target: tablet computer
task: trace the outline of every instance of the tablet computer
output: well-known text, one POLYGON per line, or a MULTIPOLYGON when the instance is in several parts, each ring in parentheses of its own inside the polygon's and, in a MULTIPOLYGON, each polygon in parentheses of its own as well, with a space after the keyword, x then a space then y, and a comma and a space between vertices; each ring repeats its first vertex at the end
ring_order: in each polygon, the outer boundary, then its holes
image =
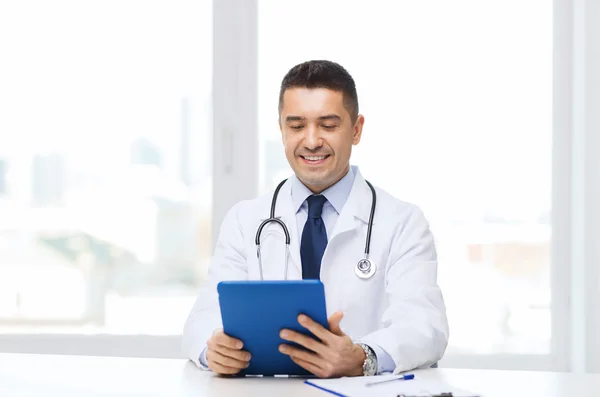
POLYGON ((300 325, 297 319, 300 314, 305 314, 328 329, 324 289, 320 280, 290 280, 286 281, 222 281, 217 286, 224 333, 244 342, 244 349, 252 355, 249 366, 237 375, 262 375, 266 376, 283 375, 311 376, 312 374, 293 362, 290 357, 278 351, 281 343, 292 344, 280 338, 280 331, 285 328, 299 332, 317 339, 312 333, 300 325))

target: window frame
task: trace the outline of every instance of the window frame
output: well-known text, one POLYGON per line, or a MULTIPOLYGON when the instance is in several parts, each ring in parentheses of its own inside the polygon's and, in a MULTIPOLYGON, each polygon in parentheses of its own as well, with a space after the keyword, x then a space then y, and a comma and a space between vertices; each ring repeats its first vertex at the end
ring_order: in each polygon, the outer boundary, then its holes
MULTIPOLYGON (((600 114, 600 77, 600 3, 589 0, 554 0, 553 35, 554 48, 553 67, 552 237, 551 258, 551 293, 552 337, 550 355, 467 355, 447 354, 440 363, 440 367, 600 372, 600 345, 595 340, 600 331, 600 248, 594 238, 600 235, 600 158, 596 148, 600 148, 600 114)), ((258 190, 258 113, 257 109, 258 85, 258 0, 221 0, 213 2, 213 212, 212 225, 214 246, 222 220, 231 206, 240 200, 254 197, 258 190)), ((180 335, 156 336, 148 335, 3 334, 0 338, 0 352, 97 355, 144 357, 184 358, 179 346, 180 335)))
MULTIPOLYGON (((219 232, 221 221, 232 205, 241 200, 254 197, 258 190, 258 144, 256 92, 257 60, 257 0, 220 0, 213 2, 213 29, 212 124, 213 133, 211 141, 213 154, 212 223, 213 247, 219 232)), ((135 357, 184 358, 180 344, 181 335, 37 333, 0 333, 0 352, 135 357)))

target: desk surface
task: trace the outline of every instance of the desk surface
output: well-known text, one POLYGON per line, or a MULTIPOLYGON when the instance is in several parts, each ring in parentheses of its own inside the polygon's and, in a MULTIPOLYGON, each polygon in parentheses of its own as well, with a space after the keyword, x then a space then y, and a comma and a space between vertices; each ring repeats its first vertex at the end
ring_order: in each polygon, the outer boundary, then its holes
MULTIPOLYGON (((210 373, 199 370, 190 362, 182 360, 65 356, 0 354, 0 396, 90 397, 109 396, 195 396, 246 396, 250 397, 279 396, 317 396, 326 397, 332 395, 303 384, 301 379, 271 378, 230 379, 217 377, 210 373)), ((420 376, 443 381, 458 387, 479 393, 482 397, 537 397, 600 396, 600 374, 579 374, 482 370, 430 369, 416 372, 420 376)))

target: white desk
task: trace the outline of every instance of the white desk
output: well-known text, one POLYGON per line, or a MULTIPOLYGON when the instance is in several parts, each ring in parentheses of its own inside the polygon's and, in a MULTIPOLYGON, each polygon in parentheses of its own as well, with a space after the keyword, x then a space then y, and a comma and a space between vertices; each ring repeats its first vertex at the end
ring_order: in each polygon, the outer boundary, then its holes
MULTIPOLYGON (((199 397, 203 396, 254 397, 277 396, 317 396, 326 397, 332 395, 303 384, 300 379, 272 378, 229 379, 216 377, 210 373, 199 370, 191 362, 179 360, 64 356, 0 354, 0 396, 62 397, 139 396, 199 397)), ((600 374, 580 374, 446 369, 431 369, 417 372, 420 376, 444 381, 457 387, 480 393, 484 397, 539 397, 600 396, 600 374)))

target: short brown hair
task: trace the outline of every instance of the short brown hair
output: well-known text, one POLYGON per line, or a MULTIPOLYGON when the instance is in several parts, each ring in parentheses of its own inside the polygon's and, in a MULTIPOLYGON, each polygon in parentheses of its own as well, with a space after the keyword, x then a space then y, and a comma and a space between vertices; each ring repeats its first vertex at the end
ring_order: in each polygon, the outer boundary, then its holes
POLYGON ((356 121, 359 111, 358 98, 355 83, 352 77, 345 68, 335 62, 324 60, 312 60, 297 65, 290 69, 283 79, 281 85, 279 97, 279 112, 280 114, 283 106, 283 98, 284 94, 287 89, 299 87, 306 88, 325 88, 343 93, 344 106, 351 116, 352 122, 356 121))

